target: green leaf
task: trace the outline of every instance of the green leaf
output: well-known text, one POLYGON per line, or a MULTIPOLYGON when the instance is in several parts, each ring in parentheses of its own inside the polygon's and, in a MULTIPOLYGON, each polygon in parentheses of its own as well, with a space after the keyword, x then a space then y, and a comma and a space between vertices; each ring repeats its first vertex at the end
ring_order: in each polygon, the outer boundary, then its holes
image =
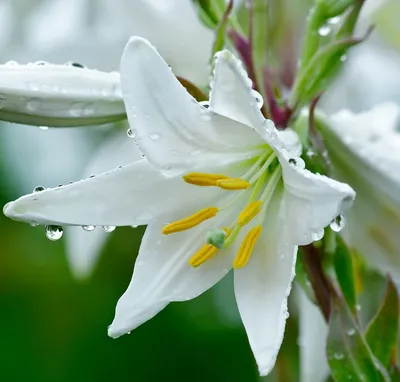
POLYGON ((339 285, 346 302, 355 317, 357 313, 356 305, 357 307, 356 289, 355 276, 353 264, 353 257, 343 240, 339 235, 337 235, 336 242, 336 247, 335 251, 333 255, 333 262, 336 275, 339 285))
POLYGON ((329 331, 327 345, 327 351, 328 361, 334 380, 340 382, 350 380, 357 382, 373 382, 390 381, 388 374, 374 359, 372 353, 363 337, 361 332, 344 301, 340 296, 332 296, 332 312, 329 327, 329 331))
POLYGON ((194 0, 194 3, 198 12, 199 17, 203 21, 205 25, 212 29, 213 29, 218 25, 222 12, 220 12, 220 6, 221 0, 194 0))
POLYGON ((228 24, 229 17, 232 11, 233 7, 233 0, 230 0, 220 21, 217 28, 216 35, 212 51, 211 61, 212 61, 214 54, 219 51, 223 49, 225 44, 226 29, 228 24))
POLYGON ((391 357, 397 345, 399 318, 399 298, 397 289, 392 280, 388 278, 386 293, 382 304, 376 315, 370 323, 366 332, 366 339, 375 357, 387 368, 390 366, 391 357))

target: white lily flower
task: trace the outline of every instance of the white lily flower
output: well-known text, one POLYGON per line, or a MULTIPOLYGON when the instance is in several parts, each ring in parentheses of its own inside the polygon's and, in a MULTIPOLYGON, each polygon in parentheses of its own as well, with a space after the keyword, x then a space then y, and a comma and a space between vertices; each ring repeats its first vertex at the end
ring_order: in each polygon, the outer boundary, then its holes
POLYGON ((347 215, 348 224, 342 232, 348 244, 354 248, 362 255, 367 258, 368 263, 384 273, 389 273, 400 283, 400 257, 398 251, 400 247, 400 157, 400 108, 394 103, 387 102, 379 105, 367 111, 357 114, 344 109, 326 119, 326 125, 322 132, 338 178, 348 182, 357 192, 357 199, 353 207, 347 215))
POLYGON ((35 64, 21 65, 12 62, 0 66, 0 119, 11 122, 50 126, 75 126, 92 125, 112 122, 126 118, 124 106, 121 95, 119 74, 115 72, 109 73, 86 69, 77 64, 65 65, 56 65, 39 62, 35 64))
POLYGON ((296 135, 290 131, 278 133, 271 121, 265 120, 259 109, 262 98, 252 90, 250 81, 240 62, 227 51, 217 53, 209 104, 200 104, 191 97, 176 79, 169 67, 149 42, 139 37, 132 37, 122 57, 121 68, 122 91, 130 125, 145 159, 73 184, 24 196, 4 206, 4 213, 15 220, 32 221, 48 225, 82 225, 125 226, 148 224, 140 249, 131 283, 117 305, 115 318, 109 329, 109 336, 117 337, 135 328, 151 318, 172 301, 181 301, 194 298, 218 282, 231 268, 235 268, 235 292, 239 310, 261 373, 265 375, 272 369, 282 340, 287 313, 287 297, 290 291, 298 245, 307 244, 322 237, 324 227, 352 204, 355 194, 349 186, 304 169, 304 163, 298 156, 301 151, 296 135))

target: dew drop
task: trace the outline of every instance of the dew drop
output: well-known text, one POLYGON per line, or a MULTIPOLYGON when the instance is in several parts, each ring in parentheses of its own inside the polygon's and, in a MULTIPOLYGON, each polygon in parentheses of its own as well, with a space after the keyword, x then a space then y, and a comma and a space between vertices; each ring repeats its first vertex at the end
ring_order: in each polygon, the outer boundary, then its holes
POLYGON ((34 65, 41 66, 49 65, 48 64, 48 62, 41 60, 42 61, 38 61, 34 62, 34 65))
POLYGON ((65 65, 67 66, 79 68, 86 68, 86 66, 82 64, 75 62, 69 61, 71 62, 66 62, 65 65))
POLYGON ((61 238, 63 234, 63 230, 62 226, 52 225, 46 225, 45 228, 45 234, 48 239, 52 241, 56 241, 60 239, 61 238))
POLYGON ((335 352, 334 354, 334 358, 337 360, 340 360, 344 358, 344 357, 343 353, 339 352, 335 352))
POLYGON ((331 31, 331 29, 329 25, 324 25, 320 27, 318 31, 319 35, 323 37, 328 36, 331 31))
POLYGON ((139 227, 137 226, 139 225, 133 225, 130 227, 135 228, 139 227))
POLYGON ((338 23, 340 21, 341 17, 340 16, 337 16, 330 18, 328 21, 329 24, 334 25, 338 23))
POLYGON ((201 104, 199 105, 201 105, 205 108, 208 109, 210 105, 209 106, 209 101, 203 101, 199 103, 201 104))
POLYGON ((29 222, 30 226, 32 227, 36 227, 40 224, 36 221, 33 220, 29 222))
POLYGON ((134 139, 135 135, 130 127, 127 131, 127 134, 128 138, 133 139, 134 139))
POLYGON ((346 223, 345 217, 342 215, 338 215, 330 224, 330 228, 335 232, 340 232, 345 227, 346 223))
POLYGON ((322 239, 324 235, 324 229, 322 229, 320 230, 312 233, 311 237, 313 241, 318 241, 322 239))
POLYGON ((45 187, 41 186, 37 186, 33 189, 33 193, 35 193, 40 192, 45 190, 45 187))
POLYGON ((32 112, 37 111, 39 108, 41 104, 41 100, 38 98, 32 98, 28 100, 27 105, 27 109, 32 112))
POLYGON ((156 133, 151 133, 150 132, 149 137, 151 140, 156 140, 160 139, 160 134, 156 133))
POLYGON ((10 66, 8 67, 15 66, 19 66, 19 64, 15 61, 12 60, 7 62, 6 61, 5 66, 10 66))
POLYGON ((142 153, 141 156, 143 159, 146 158, 145 154, 142 153))
POLYGON ((103 230, 108 233, 109 233, 113 232, 116 228, 116 226, 105 225, 107 226, 103 226, 103 230))
POLYGON ((77 102, 76 102, 72 104, 69 111, 70 115, 74 117, 78 117, 82 116, 85 112, 85 105, 81 103, 77 102))
POLYGON ((82 229, 87 232, 91 232, 94 231, 95 227, 94 225, 84 225, 83 224, 82 229))
POLYGON ((347 55, 345 54, 340 57, 340 61, 343 62, 347 61, 347 55))
POLYGON ((47 126, 38 126, 39 129, 43 131, 46 131, 50 128, 47 126))
POLYGON ((274 130, 275 126, 274 122, 271 120, 267 120, 269 119, 265 120, 264 126, 267 133, 271 133, 274 130))
POLYGON ((289 161, 290 164, 297 165, 297 163, 296 159, 292 158, 290 158, 289 161))
POLYGON ((355 307, 357 311, 360 311, 361 309, 361 307, 358 303, 355 307))
POLYGON ((355 330, 356 329, 352 328, 348 330, 347 333, 349 336, 353 336, 355 334, 355 330))

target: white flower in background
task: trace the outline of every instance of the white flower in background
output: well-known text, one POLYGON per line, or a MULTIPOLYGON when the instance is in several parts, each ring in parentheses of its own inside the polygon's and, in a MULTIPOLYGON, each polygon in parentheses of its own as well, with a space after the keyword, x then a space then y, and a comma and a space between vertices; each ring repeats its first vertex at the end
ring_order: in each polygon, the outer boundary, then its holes
POLYGON ((131 283, 117 305, 115 318, 109 329, 109 336, 116 337, 128 332, 154 316, 170 302, 192 299, 218 282, 231 268, 235 268, 235 291, 240 313, 261 373, 265 375, 272 369, 282 340, 287 313, 287 299, 294 274, 297 245, 307 244, 322 237, 324 227, 352 203, 354 191, 348 186, 304 169, 304 163, 298 156, 301 152, 296 135, 290 131, 278 133, 271 121, 265 120, 260 111, 261 97, 252 90, 250 81, 238 60, 225 50, 217 54, 209 104, 199 104, 185 91, 163 59, 146 40, 134 36, 127 45, 121 63, 122 90, 129 121, 137 143, 147 158, 131 164, 76 183, 24 196, 4 206, 4 213, 13 219, 49 225, 122 226, 148 224, 140 249, 131 283))
MULTIPOLYGON (((28 3, 6 2, 0 5, 0 16, 4 16, 1 25, 3 40, 1 56, 3 61, 14 60, 21 62, 44 60, 54 63, 72 61, 103 70, 115 70, 119 63, 120 53, 130 35, 136 34, 149 39, 155 43, 175 73, 200 84, 207 83, 209 75, 209 60, 214 33, 202 25, 198 19, 192 1, 166 0, 116 0, 111 3, 107 0, 92 1, 78 0, 54 0, 34 1, 28 3)), ((106 137, 101 143, 92 130, 62 130, 42 132, 37 129, 14 125, 0 130, 0 148, 6 160, 14 169, 15 181, 21 192, 28 192, 39 183, 55 184, 68 181, 79 176, 86 176, 105 171, 130 162, 141 154, 116 149, 116 139, 126 143, 126 128, 115 128, 115 133, 104 134, 105 128, 95 130, 106 137), (91 154, 92 158, 82 173, 82 164, 86 162, 91 154)), ((91 272, 108 235, 100 230, 88 232, 76 227, 68 227, 66 231, 66 248, 71 270, 76 276, 87 277, 91 272)), ((0 75, 0 83, 13 80, 0 75)), ((39 86, 45 87, 46 81, 39 86)), ((82 105, 78 101, 75 106, 82 105)))
POLYGON ((356 114, 348 110, 342 110, 326 119, 326 125, 322 133, 338 178, 349 183, 357 191, 357 198, 352 209, 348 212, 347 217, 348 224, 342 232, 348 244, 367 259, 369 264, 380 270, 384 274, 389 273, 400 283, 400 258, 398 250, 400 245, 400 107, 394 103, 383 103, 367 111, 356 114))

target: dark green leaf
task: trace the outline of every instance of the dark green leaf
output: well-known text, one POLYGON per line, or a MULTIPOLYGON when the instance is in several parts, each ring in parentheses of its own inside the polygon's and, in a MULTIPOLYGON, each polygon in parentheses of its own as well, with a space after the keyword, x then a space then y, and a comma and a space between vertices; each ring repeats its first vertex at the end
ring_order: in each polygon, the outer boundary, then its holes
POLYGON ((353 257, 343 240, 339 235, 337 235, 336 242, 336 248, 333 257, 334 267, 337 279, 341 289, 343 295, 354 316, 356 315, 357 309, 356 290, 355 275, 353 265, 353 257))
POLYGON ((387 288, 384 300, 376 315, 370 323, 366 332, 366 339, 375 357, 387 368, 389 367, 392 354, 396 350, 398 334, 399 316, 399 298, 397 289, 390 277, 387 284, 387 288))
POLYGON ((357 382, 373 382, 390 381, 386 371, 375 361, 371 352, 356 323, 343 299, 337 296, 332 296, 332 313, 329 326, 329 332, 327 346, 328 361, 334 380, 340 382, 350 380, 357 382))

